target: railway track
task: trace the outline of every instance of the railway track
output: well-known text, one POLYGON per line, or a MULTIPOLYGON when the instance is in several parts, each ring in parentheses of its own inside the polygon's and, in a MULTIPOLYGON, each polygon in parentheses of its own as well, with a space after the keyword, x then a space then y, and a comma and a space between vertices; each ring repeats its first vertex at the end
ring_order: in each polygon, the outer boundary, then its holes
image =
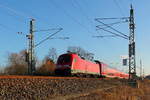
POLYGON ((0 76, 0 79, 103 79, 101 78, 93 78, 79 77, 67 77, 53 76, 25 76, 11 75, 2 75, 4 76, 0 76))

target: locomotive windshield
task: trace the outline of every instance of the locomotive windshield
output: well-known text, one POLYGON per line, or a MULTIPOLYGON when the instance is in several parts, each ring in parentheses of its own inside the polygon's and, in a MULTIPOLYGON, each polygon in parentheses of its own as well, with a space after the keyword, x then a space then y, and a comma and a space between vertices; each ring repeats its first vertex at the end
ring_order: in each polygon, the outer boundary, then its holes
POLYGON ((68 54, 64 55, 61 55, 58 59, 57 64, 70 64, 71 62, 71 55, 66 55, 68 54))

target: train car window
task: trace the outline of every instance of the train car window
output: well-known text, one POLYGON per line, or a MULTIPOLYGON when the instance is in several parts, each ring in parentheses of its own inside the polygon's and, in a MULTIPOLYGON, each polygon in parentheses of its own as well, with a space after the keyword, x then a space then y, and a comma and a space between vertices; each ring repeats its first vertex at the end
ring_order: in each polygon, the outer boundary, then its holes
POLYGON ((61 64, 65 64, 71 62, 71 56, 69 55, 63 55, 58 58, 58 62, 56 63, 61 64))

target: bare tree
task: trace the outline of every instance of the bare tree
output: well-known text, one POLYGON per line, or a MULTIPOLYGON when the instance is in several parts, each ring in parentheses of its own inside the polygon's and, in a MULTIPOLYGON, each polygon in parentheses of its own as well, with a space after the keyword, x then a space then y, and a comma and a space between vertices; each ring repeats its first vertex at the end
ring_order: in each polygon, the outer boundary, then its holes
POLYGON ((27 64, 25 60, 26 60, 26 50, 22 50, 21 52, 17 53, 12 53, 8 54, 8 64, 11 65, 26 65, 27 64))
POLYGON ((92 61, 94 58, 94 54, 93 53, 89 53, 89 52, 84 50, 84 49, 80 47, 76 47, 72 46, 73 47, 68 47, 67 52, 70 53, 68 52, 73 53, 75 53, 79 55, 80 57, 85 59, 90 60, 92 61))
POLYGON ((57 53, 55 48, 50 48, 48 54, 45 59, 46 61, 48 59, 54 62, 55 64, 57 60, 57 53))
POLYGON ((16 53, 12 53, 8 54, 8 62, 7 66, 4 70, 4 73, 7 74, 22 75, 28 74, 27 73, 27 64, 25 60, 26 60, 26 51, 24 50, 20 51, 22 52, 16 53))

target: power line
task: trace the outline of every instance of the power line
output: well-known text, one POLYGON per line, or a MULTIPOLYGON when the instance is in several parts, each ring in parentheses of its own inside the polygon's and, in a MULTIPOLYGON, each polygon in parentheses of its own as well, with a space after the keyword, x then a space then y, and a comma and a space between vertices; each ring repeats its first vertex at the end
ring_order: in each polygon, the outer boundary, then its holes
POLYGON ((54 3, 52 4, 56 6, 54 7, 61 9, 62 12, 63 10, 63 13, 73 21, 79 25, 89 33, 93 33, 94 32, 90 32, 88 28, 89 27, 87 27, 83 24, 81 23, 67 12, 63 7, 57 4, 52 0, 48 0, 52 2, 50 3, 54 3))
MULTIPOLYGON (((78 7, 79 8, 81 13, 82 13, 83 17, 84 15, 87 20, 91 25, 92 27, 93 25, 93 23, 90 19, 87 13, 83 10, 81 6, 77 0, 72 0, 78 7)), ((73 6, 75 5, 71 3, 73 6)))
POLYGON ((110 31, 103 28, 101 28, 98 26, 96 26, 97 28, 107 32, 119 37, 123 38, 128 40, 128 37, 123 36, 116 33, 110 31))
MULTIPOLYGON (((108 24, 106 25, 112 26, 118 24, 125 23, 129 21, 127 20, 123 21, 120 21, 108 24)), ((106 26, 104 27, 102 28, 109 28, 107 26, 103 25, 96 25, 99 26, 106 26)))
POLYGON ((123 10, 124 8, 124 12, 127 12, 128 10, 128 5, 126 5, 126 3, 127 1, 122 0, 118 0, 120 1, 120 5, 122 8, 123 10))
POLYGON ((34 46, 36 47, 39 46, 41 44, 52 37, 53 36, 58 33, 62 30, 64 29, 62 28, 59 29, 59 30, 50 35, 46 38, 42 40, 34 46))
MULTIPOLYGON (((10 16, 16 19, 17 21, 20 21, 22 23, 22 20, 24 20, 25 17, 26 19, 31 19, 32 17, 29 16, 27 14, 23 13, 4 5, 0 4, 0 8, 3 8, 6 9, 9 16, 10 16), (21 19, 18 19, 18 17, 21 18, 21 19), (22 20, 21 19, 22 19, 22 20)), ((2 25, 2 24, 0 26, 1 26, 4 28, 8 31, 12 30, 12 31, 15 31, 12 27, 11 28, 5 25, 2 25)))
POLYGON ((14 31, 15 30, 3 24, 0 24, 1 27, 8 31, 14 31), (8 29, 9 29, 10 30, 8 30, 8 29))
POLYGON ((95 18, 98 20, 112 20, 121 19, 119 20, 129 19, 129 17, 114 17, 110 18, 104 17, 106 18, 95 18))
POLYGON ((18 11, 7 6, 1 5, 0 3, 0 7, 4 8, 8 10, 16 15, 18 15, 22 18, 23 17, 28 19, 32 19, 32 17, 18 11))
POLYGON ((121 7, 117 1, 118 0, 113 0, 115 4, 118 8, 122 16, 126 16, 125 15, 121 7))
MULTIPOLYGON (((0 3, 0 7, 5 9, 11 12, 16 15, 17 15, 22 18, 32 19, 32 17, 27 15, 27 14, 20 12, 7 6, 1 5, 0 3)), ((43 30, 39 30, 37 31, 39 32, 44 31, 56 30, 56 28, 52 28, 54 29, 43 30)), ((2 27, 7 29, 8 31, 8 28, 11 30, 13 29, 11 29, 8 27, 7 27, 4 25, 0 24, 1 27, 2 25, 2 27)), ((33 32, 38 32, 36 31, 33 32)), ((21 20, 21 22, 22 22, 22 21, 21 20)), ((43 22, 43 21, 42 20, 42 22, 43 22)), ((21 32, 21 34, 22 34, 22 33, 21 32)))
MULTIPOLYGON (((97 19, 95 19, 95 20, 103 25, 107 26, 108 27, 118 33, 127 38, 130 37, 125 34, 110 26, 97 19)), ((107 31, 102 28, 97 27, 100 29, 103 29, 105 31, 107 31)))
POLYGON ((46 29, 36 30, 33 32, 40 32, 47 31, 60 30, 60 28, 52 28, 50 29, 46 29))
MULTIPOLYGON (((37 14, 35 13, 31 10, 29 11, 33 18, 37 19, 42 23, 46 25, 48 25, 49 24, 47 20, 47 19, 42 16, 42 18, 37 14)), ((54 26, 52 23, 51 26, 54 26)), ((41 14, 40 13, 40 15, 41 15, 41 14)))
POLYGON ((118 37, 115 35, 102 35, 100 36, 93 36, 94 38, 98 38, 111 37, 118 37))
POLYGON ((98 28, 95 30, 102 30, 111 34, 114 34, 112 35, 107 35, 109 36, 105 35, 97 36, 98 37, 102 37, 100 38, 107 37, 120 37, 128 40, 130 38, 125 34, 123 33, 112 27, 112 26, 117 24, 124 23, 128 22, 128 18, 130 17, 122 17, 118 18, 97 18, 94 20, 100 23, 100 25, 95 26, 98 28), (119 20, 117 19, 121 20, 125 20, 123 21, 119 21, 112 23, 106 24, 101 21, 102 20, 117 20, 115 19, 119 20), (108 28, 114 31, 115 31, 115 32, 109 31, 111 30, 106 30, 106 28, 108 28), (116 31, 118 33, 115 33, 116 31))
POLYGON ((49 38, 52 39, 60 39, 65 40, 70 38, 68 37, 56 37, 54 38, 49 38))

